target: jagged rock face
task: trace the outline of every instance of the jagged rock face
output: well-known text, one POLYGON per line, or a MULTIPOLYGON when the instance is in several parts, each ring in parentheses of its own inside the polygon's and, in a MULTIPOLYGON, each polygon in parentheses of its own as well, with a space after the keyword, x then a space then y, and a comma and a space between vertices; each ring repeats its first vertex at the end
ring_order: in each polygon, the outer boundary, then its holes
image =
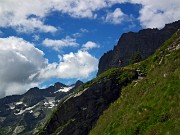
POLYGON ((84 83, 80 81, 76 81, 78 82, 70 86, 67 86, 61 83, 55 83, 54 85, 44 89, 40 89, 36 87, 29 90, 25 93, 26 94, 20 95, 8 96, 1 99, 0 100, 0 135, 3 134, 11 135, 12 134, 24 134, 28 133, 31 134, 36 131, 36 128, 43 124, 49 115, 52 111, 52 110, 56 108, 58 104, 62 99, 64 97, 72 93, 80 87, 80 86, 84 83))
POLYGON ((142 59, 145 59, 153 54, 156 50, 158 48, 174 33, 180 28, 180 21, 176 21, 176 22, 169 24, 167 24, 164 28, 160 30, 156 29, 147 29, 141 30, 138 32, 131 32, 123 34, 119 40, 117 45, 114 48, 114 49, 104 54, 100 59, 98 67, 98 71, 97 75, 98 75, 111 68, 116 67, 121 67, 125 66, 129 64, 129 60, 134 53, 138 51, 139 52, 141 53, 142 59), (121 59, 122 63, 118 63, 121 59))
POLYGON ((135 71, 129 71, 133 73, 133 75, 126 80, 122 82, 118 82, 117 76, 120 74, 115 74, 112 76, 108 78, 104 78, 101 80, 92 84, 91 86, 86 88, 79 92, 74 95, 72 95, 67 99, 59 106, 57 111, 56 111, 51 119, 44 129, 45 130, 39 134, 42 135, 48 135, 53 133, 59 135, 87 135, 94 125, 99 117, 103 112, 109 105, 111 103, 117 99, 118 98, 121 91, 121 87, 125 86, 129 82, 134 79, 138 77, 135 71))

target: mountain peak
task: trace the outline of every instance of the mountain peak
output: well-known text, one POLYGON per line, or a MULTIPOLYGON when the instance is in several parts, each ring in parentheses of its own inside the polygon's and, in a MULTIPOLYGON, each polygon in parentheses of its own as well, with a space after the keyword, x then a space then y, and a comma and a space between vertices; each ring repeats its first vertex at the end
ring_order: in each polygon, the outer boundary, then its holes
POLYGON ((37 126, 42 125, 44 121, 48 118, 50 112, 57 107, 58 103, 64 98, 78 89, 82 83, 81 81, 77 81, 75 85, 69 86, 59 82, 56 83, 52 86, 47 87, 49 88, 40 89, 37 87, 32 88, 22 95, 17 95, 5 97, 1 99, 0 100, 0 135, 3 134, 11 134, 20 133, 25 134, 23 133, 30 132, 31 135, 35 130, 34 130, 37 126), (8 127, 12 127, 9 131, 8 127))
POLYGON ((122 34, 122 35, 119 40, 117 45, 116 46, 115 45, 113 50, 109 51, 102 56, 99 61, 98 70, 97 76, 98 75, 111 68, 123 67, 128 65, 133 57, 138 53, 141 55, 141 60, 143 60, 152 55, 168 38, 180 28, 180 20, 175 22, 165 25, 165 27, 164 28, 159 30, 160 29, 154 28, 156 29, 149 29, 151 28, 141 30, 138 32, 130 32, 122 34), (121 63, 119 62, 120 60, 121 62, 121 63))
POLYGON ((54 85, 55 89, 57 90, 63 87, 66 87, 66 85, 62 83, 58 82, 57 81, 54 85))
POLYGON ((75 84, 75 86, 78 86, 84 84, 82 81, 78 80, 77 80, 75 84))

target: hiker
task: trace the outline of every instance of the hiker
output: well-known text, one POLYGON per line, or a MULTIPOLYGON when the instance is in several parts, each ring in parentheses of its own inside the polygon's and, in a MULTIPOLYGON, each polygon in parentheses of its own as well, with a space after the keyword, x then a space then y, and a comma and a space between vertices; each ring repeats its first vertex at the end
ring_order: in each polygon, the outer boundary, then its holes
POLYGON ((118 63, 120 67, 123 63, 123 62, 120 58, 118 63))

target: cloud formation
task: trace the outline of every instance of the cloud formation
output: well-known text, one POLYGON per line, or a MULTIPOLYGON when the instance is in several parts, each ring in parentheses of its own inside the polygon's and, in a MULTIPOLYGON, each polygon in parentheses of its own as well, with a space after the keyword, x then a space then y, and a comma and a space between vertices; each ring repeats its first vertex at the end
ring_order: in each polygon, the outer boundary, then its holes
POLYGON ((28 3, 32 3, 32 1, 30 0, 6 0, 4 1, 0 1, 0 27, 11 27, 18 31, 19 32, 23 32, 25 33, 37 31, 42 32, 50 32, 52 33, 58 31, 56 30, 58 29, 53 26, 44 23, 45 18, 53 11, 58 11, 61 13, 69 14, 70 16, 78 18, 96 18, 96 14, 94 12, 102 8, 107 6, 107 2, 103 0, 95 0, 97 1, 91 0, 81 0, 77 1, 71 0, 62 1, 52 0, 46 0, 42 2, 42 0, 34 0, 32 5, 28 3))
POLYGON ((75 38, 72 38, 68 36, 66 38, 59 40, 55 40, 46 38, 42 43, 44 46, 48 47, 52 47, 54 50, 59 51, 60 51, 61 48, 70 46, 71 47, 76 47, 80 44, 77 43, 75 38))
POLYGON ((42 68, 46 67, 47 63, 47 59, 44 58, 44 53, 40 50, 34 47, 34 45, 28 42, 27 42, 20 38, 13 37, 10 37, 6 38, 0 38, 0 83, 1 81, 0 93, 1 97, 11 94, 19 94, 25 92, 27 89, 38 85, 36 81, 35 83, 34 81, 29 79, 29 76, 37 72, 42 68))
POLYGON ((124 19, 125 15, 121 10, 120 8, 117 8, 113 11, 115 12, 108 12, 105 18, 104 19, 106 22, 114 24, 121 24, 124 19))
POLYGON ((180 1, 178 0, 170 0, 172 1, 166 0, 161 1, 153 0, 132 0, 132 3, 135 3, 142 4, 142 9, 139 11, 140 13, 139 19, 142 26, 146 28, 148 27, 153 28, 160 28, 164 27, 164 25, 171 22, 176 21, 180 19, 180 1))
MULTIPOLYGON (((51 12, 56 11, 60 13, 67 14, 72 17, 79 18, 87 18, 94 19, 98 17, 103 17, 98 15, 98 11, 106 8, 107 9, 113 6, 114 4, 123 3, 139 4, 143 6, 142 7, 139 12, 140 14, 138 18, 140 22, 143 27, 154 27, 163 28, 164 24, 172 22, 180 19, 180 4, 179 0, 165 0, 161 1, 153 0, 80 0, 76 1, 72 0, 61 1, 53 0, 49 0, 43 1, 43 5, 41 0, 34 0, 32 4, 28 4, 32 2, 31 0, 4 0, 0 2, 0 27, 11 27, 20 32, 32 32, 36 31, 43 32, 50 32, 52 33, 57 31, 58 29, 51 25, 45 24, 44 20, 48 17, 51 12)), ((122 21, 121 17, 124 15, 119 7, 113 13, 109 13, 104 17, 106 22, 111 22, 114 24, 118 24, 122 21)))
MULTIPOLYGON (((41 79, 45 79, 54 77, 61 78, 75 78, 79 79, 88 78, 91 73, 95 71, 97 71, 98 64, 98 60, 86 51, 79 50, 77 53, 74 53, 72 52, 68 54, 62 55, 64 56, 59 57, 60 59, 59 63, 54 63, 50 64, 45 68, 38 73, 38 78, 41 79)), ((34 76, 36 77, 37 75, 35 74, 34 76)))
POLYGON ((43 81, 50 78, 54 77, 61 78, 88 78, 92 72, 96 71, 97 69, 98 60, 94 57, 90 55, 87 51, 79 51, 76 53, 72 53, 66 54, 60 57, 59 63, 48 63, 48 60, 44 57, 44 53, 40 50, 34 46, 35 45, 26 41, 21 38, 13 37, 9 37, 7 38, 0 38, 0 74, 1 78, 0 79, 1 84, 0 91, 0 98, 8 95, 17 94, 21 94, 25 92, 30 88, 37 86, 43 81))
POLYGON ((51 26, 47 24, 44 24, 43 19, 46 15, 47 16, 50 11, 52 7, 52 5, 50 1, 43 1, 43 5, 41 0, 37 0, 33 1, 33 5, 28 3, 32 3, 32 1, 30 0, 25 0, 27 1, 21 0, 17 0, 19 1, 13 0, 6 0, 4 1, 0 1, 0 27, 11 27, 18 31, 19 32, 25 32, 25 33, 37 31, 44 32, 55 32, 58 30, 53 26, 51 26))
POLYGON ((99 48, 100 47, 97 43, 90 41, 89 41, 81 46, 83 47, 82 50, 88 50, 94 48, 99 48))

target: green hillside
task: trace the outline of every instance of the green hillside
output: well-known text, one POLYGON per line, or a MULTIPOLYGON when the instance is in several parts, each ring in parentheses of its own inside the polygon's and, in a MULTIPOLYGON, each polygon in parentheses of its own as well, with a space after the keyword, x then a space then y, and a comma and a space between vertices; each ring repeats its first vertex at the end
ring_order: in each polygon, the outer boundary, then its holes
POLYGON ((125 67, 125 69, 134 69, 138 71, 141 77, 131 83, 127 86, 122 89, 121 95, 115 102, 111 104, 109 108, 105 111, 103 113, 97 122, 96 126, 91 130, 90 135, 140 135, 144 134, 149 135, 179 135, 180 133, 180 83, 180 31, 178 31, 167 41, 157 50, 155 54, 144 61, 125 67))

